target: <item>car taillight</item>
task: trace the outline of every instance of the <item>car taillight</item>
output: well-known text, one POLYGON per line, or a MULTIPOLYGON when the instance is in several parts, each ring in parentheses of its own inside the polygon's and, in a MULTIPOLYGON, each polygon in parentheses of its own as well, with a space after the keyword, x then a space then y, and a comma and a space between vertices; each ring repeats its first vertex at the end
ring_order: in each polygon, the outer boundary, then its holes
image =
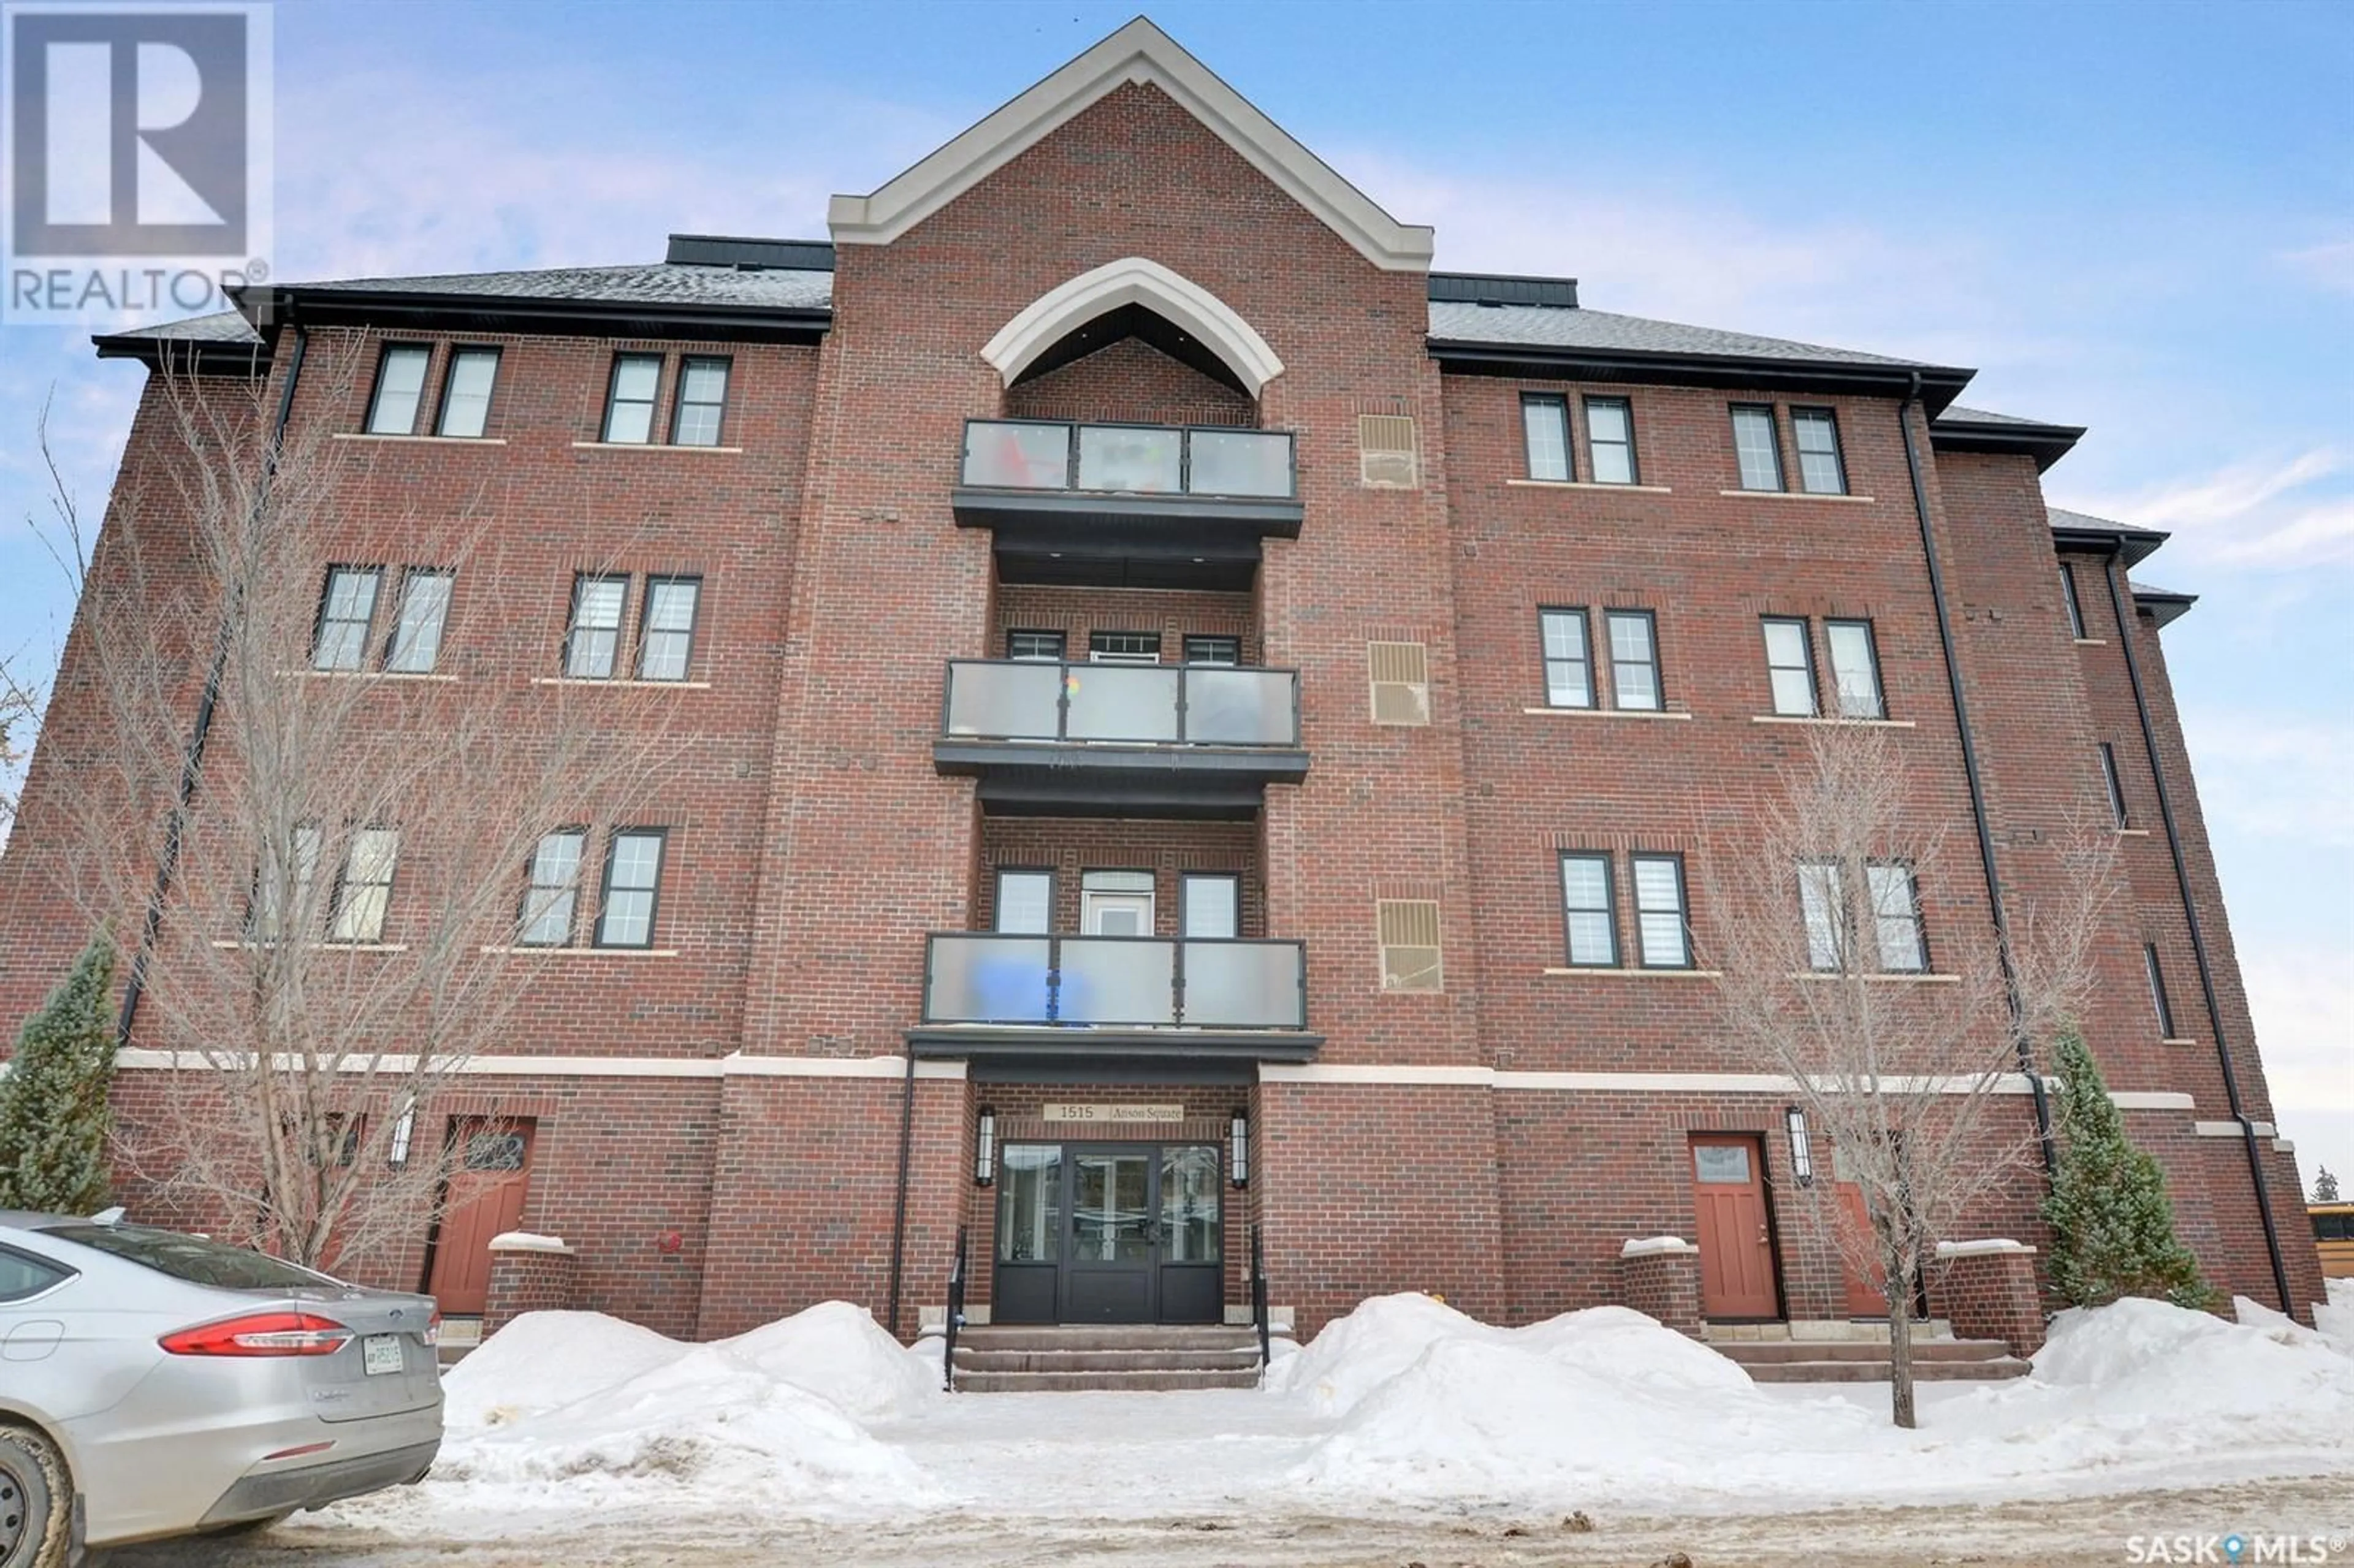
POLYGON ((443 1319, 438 1308, 431 1314, 427 1327, 421 1335, 422 1342, 429 1347, 438 1346, 440 1339, 443 1319))
POLYGON ((158 1342, 166 1352, 178 1355, 241 1357, 315 1356, 334 1354, 355 1337, 351 1330, 331 1319, 306 1313, 283 1311, 255 1314, 195 1327, 163 1337, 158 1342))

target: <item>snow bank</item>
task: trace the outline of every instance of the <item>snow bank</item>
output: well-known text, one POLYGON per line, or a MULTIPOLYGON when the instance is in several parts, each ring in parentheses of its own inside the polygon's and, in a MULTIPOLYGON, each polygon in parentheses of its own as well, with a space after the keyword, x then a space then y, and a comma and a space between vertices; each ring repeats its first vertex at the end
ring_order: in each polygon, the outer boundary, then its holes
POLYGON ((1889 1424, 1884 1383, 1830 1390, 1756 1386, 1728 1359, 1627 1308, 1594 1308, 1516 1330, 1492 1329, 1419 1298, 1386 1298, 1334 1322, 1288 1367, 1270 1369, 1267 1386, 1337 1414, 1332 1430, 1289 1473, 1298 1485, 1346 1496, 1589 1503, 1681 1498, 1698 1507, 1801 1507, 1860 1501, 1928 1502, 2215 1482, 2268 1475, 2354 1472, 2354 1352, 2327 1337, 2285 1322, 2242 1325, 2148 1300, 2062 1315, 2027 1379, 1965 1388, 1925 1383, 1920 1428, 1907 1433, 1889 1424))
POLYGON ((2316 1326, 2320 1331, 2354 1351, 2354 1278, 2333 1278, 2326 1281, 2328 1300, 2315 1307, 2316 1326))

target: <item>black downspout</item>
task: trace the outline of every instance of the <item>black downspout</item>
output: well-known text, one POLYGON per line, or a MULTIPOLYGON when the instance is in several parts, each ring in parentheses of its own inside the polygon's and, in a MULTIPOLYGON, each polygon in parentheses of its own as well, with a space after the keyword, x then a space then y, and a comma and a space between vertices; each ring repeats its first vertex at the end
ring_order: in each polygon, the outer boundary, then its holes
POLYGON ((2291 1290, 2264 1176, 2258 1137, 2245 1111, 2225 1033, 2210 957, 2197 907, 2134 643, 2137 624, 2119 583, 2116 559, 2113 554, 2105 563, 2105 573, 2153 779, 2155 792, 2188 927, 2205 1005, 2215 1039, 2218 1059, 2230 1113, 2240 1128, 2282 1311, 2291 1313, 2291 1290))
POLYGON ((909 1191, 916 1058, 912 1044, 907 1049, 906 1071, 903 1082, 902 1121, 898 1157, 896 1195, 887 1297, 888 1306, 884 1326, 896 1336, 898 1332, 897 1319, 901 1297, 906 1222, 909 1191))
POLYGON ((1983 874, 1996 931, 2012 1034, 2020 1065, 2030 1087, 2042 1162, 2048 1181, 2056 1170, 2056 1152, 2046 1086, 2036 1066, 2025 1027, 2023 1004, 2013 957, 1994 842, 1970 722, 1925 484, 1908 414, 1920 403, 1921 377, 1916 371, 1897 413, 1959 739, 1983 874))
MULTIPOLYGON (((127 1049, 164 915, 164 904, 182 846, 186 821, 198 782, 208 734, 217 709, 232 641, 237 606, 225 603, 211 660, 180 771, 177 792, 125 988, 117 1024, 117 1049, 127 1049)), ((307 344, 307 330, 296 323, 290 360, 249 518, 256 521, 266 503, 279 461, 307 344)))

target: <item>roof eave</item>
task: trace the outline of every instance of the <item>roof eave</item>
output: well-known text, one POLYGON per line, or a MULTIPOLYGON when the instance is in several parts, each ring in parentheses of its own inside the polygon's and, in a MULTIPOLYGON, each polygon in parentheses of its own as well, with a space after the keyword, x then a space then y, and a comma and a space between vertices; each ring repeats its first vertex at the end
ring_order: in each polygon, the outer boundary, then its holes
POLYGON ((2086 428, 2006 421, 2003 425, 1933 423, 1930 433, 1933 450, 2030 456, 2041 474, 2068 454, 2086 432, 2086 428))
POLYGON ((2149 617, 2158 628, 2163 629, 2187 613, 2198 600, 2198 594, 2146 588, 2134 588, 2133 597, 2137 611, 2149 617))
POLYGON ((1712 387, 1784 389, 1827 394, 1903 395, 1918 373, 1924 402, 1933 418, 1959 394, 1977 372, 1967 368, 1925 366, 1858 364, 1848 362, 1583 348, 1435 338, 1427 339, 1427 352, 1445 367, 1466 373, 1511 376, 1546 374, 1605 381, 1658 381, 1712 387))
POLYGON ((270 287, 230 289, 231 301, 265 336, 280 323, 299 321, 307 325, 390 325, 507 334, 673 338, 814 344, 831 328, 831 308, 700 305, 651 302, 573 300, 509 295, 465 295, 404 290, 313 289, 270 287))
POLYGON ((2140 564, 2159 548, 2171 535, 2160 531, 2124 527, 2102 528, 2054 524, 2052 529, 2056 550, 2073 550, 2096 554, 2115 553, 2127 570, 2140 564))
POLYGON ((164 338, 145 334, 95 334, 90 338, 98 359, 136 359, 154 371, 172 371, 203 376, 233 376, 258 380, 267 376, 273 355, 273 345, 267 340, 259 343, 164 338))

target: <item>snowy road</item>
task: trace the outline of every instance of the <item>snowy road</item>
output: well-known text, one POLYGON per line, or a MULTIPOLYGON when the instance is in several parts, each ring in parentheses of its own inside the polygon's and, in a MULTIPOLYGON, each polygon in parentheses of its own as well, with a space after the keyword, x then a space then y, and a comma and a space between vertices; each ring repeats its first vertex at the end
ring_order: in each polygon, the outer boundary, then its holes
POLYGON ((2238 1529, 2344 1537, 2354 1529, 2354 1497, 2343 1477, 2062 1501, 1683 1519, 1601 1514, 1589 1532, 1564 1531, 1561 1516, 1433 1512, 1384 1520, 1255 1510, 1111 1519, 942 1515, 883 1523, 794 1523, 614 1517, 512 1545, 296 1520, 264 1537, 233 1544, 167 1543, 118 1552, 108 1568, 415 1568, 460 1563, 474 1568, 767 1568, 782 1563, 851 1568, 1002 1568, 1095 1563, 1155 1568, 1548 1568, 1552 1565, 1651 1564, 1680 1550, 1699 1567, 1916 1568, 1966 1563, 1998 1568, 2103 1568, 2124 1563, 2131 1535, 2216 1535, 2238 1529))

